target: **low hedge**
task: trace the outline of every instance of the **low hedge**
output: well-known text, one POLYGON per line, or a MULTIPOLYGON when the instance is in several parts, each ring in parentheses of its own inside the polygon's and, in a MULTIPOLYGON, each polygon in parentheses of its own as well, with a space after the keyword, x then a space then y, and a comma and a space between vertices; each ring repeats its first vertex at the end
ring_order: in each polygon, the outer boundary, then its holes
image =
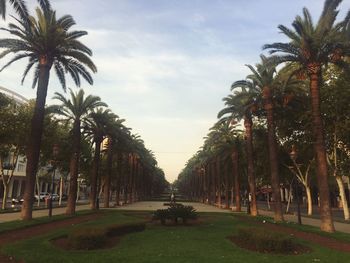
POLYGON ((255 248, 257 251, 273 253, 290 253, 296 248, 296 244, 293 241, 292 237, 286 234, 271 232, 271 230, 266 230, 262 228, 252 227, 243 227, 238 229, 238 233, 237 238, 241 242, 246 246, 255 248))
POLYGON ((117 236, 121 236, 129 233, 138 232, 144 231, 146 227, 145 223, 134 223, 132 224, 116 225, 108 226, 104 228, 80 228, 72 231, 68 236, 68 240, 70 245, 73 249, 82 250, 89 250, 102 248, 105 246, 108 239, 109 238, 117 236))

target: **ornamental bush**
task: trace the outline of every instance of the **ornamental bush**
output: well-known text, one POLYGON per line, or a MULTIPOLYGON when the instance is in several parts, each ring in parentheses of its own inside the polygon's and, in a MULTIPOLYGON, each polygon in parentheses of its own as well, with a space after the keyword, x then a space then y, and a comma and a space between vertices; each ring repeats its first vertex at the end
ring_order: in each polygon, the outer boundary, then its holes
POLYGON ((167 209, 159 209, 155 211, 153 215, 153 219, 162 221, 161 222, 161 224, 165 225, 167 219, 171 219, 174 223, 178 223, 178 219, 180 218, 185 225, 189 219, 195 219, 197 218, 197 214, 195 209, 191 206, 185 206, 181 204, 173 203, 175 204, 170 204, 169 208, 167 209))

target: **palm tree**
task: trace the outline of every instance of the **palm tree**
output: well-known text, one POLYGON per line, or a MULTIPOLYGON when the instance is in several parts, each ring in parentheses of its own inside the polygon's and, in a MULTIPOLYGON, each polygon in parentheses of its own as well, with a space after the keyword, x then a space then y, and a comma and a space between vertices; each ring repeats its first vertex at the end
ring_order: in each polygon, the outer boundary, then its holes
MULTIPOLYGON (((233 180, 235 187, 236 210, 238 213, 241 209, 240 202, 240 189, 239 185, 238 162, 239 135, 241 131, 236 129, 236 127, 229 122, 225 120, 220 120, 215 124, 213 128, 211 128, 212 132, 208 135, 219 137, 215 142, 215 151, 220 153, 224 160, 227 159, 231 159, 232 163, 233 180)), ((228 177, 225 184, 226 188, 226 194, 225 199, 228 204, 228 177)), ((227 165, 226 167, 227 171, 228 169, 227 165)))
POLYGON ((51 106, 52 111, 64 117, 68 121, 72 124, 72 151, 70 161, 70 177, 69 192, 66 211, 66 214, 71 215, 75 213, 75 208, 77 193, 77 183, 79 167, 80 152, 81 140, 81 132, 82 122, 84 123, 86 118, 88 114, 98 107, 106 107, 107 105, 101 101, 99 97, 91 95, 85 96, 83 89, 80 89, 76 94, 70 89, 70 94, 71 98, 67 99, 61 94, 56 92, 53 98, 58 100, 62 103, 59 105, 55 105, 51 106))
POLYGON ((56 14, 49 5, 44 5, 36 9, 37 18, 31 16, 27 19, 21 18, 17 20, 17 24, 9 24, 8 29, 2 29, 8 32, 17 38, 4 39, 0 39, 0 47, 6 49, 0 54, 0 58, 12 53, 16 54, 1 70, 9 66, 14 62, 24 58, 29 58, 29 62, 23 74, 22 83, 30 70, 35 66, 35 71, 33 83, 33 87, 37 86, 37 98, 31 125, 31 129, 27 151, 26 186, 24 196, 24 202, 22 208, 22 219, 28 220, 32 218, 32 203, 34 192, 34 186, 40 150, 46 99, 51 68, 54 68, 64 90, 66 87, 65 72, 69 72, 76 85, 80 86, 80 75, 90 84, 94 83, 87 68, 96 73, 96 67, 93 63, 90 58, 92 51, 77 39, 87 34, 85 31, 68 31, 76 23, 71 16, 66 15, 56 20, 56 14))
POLYGON ((282 208, 280 191, 279 172, 279 165, 277 151, 277 144, 275 131, 274 112, 273 94, 273 90, 276 86, 277 82, 275 77, 276 73, 275 67, 269 63, 268 59, 263 55, 261 55, 261 63, 256 64, 255 68, 250 65, 246 66, 251 70, 252 74, 247 76, 247 80, 249 80, 255 84, 256 88, 260 90, 262 98, 263 106, 266 115, 267 123, 268 136, 269 150, 269 159, 270 167, 271 183, 275 205, 274 210, 275 208, 274 219, 276 221, 283 221, 283 215, 282 208))
MULTIPOLYGON (((247 163, 247 170, 249 189, 251 196, 251 216, 258 216, 258 210, 256 196, 256 185, 254 172, 253 149, 253 141, 252 128, 253 124, 252 119, 252 113, 257 107, 257 103, 260 92, 252 81, 246 80, 241 81, 237 81, 232 84, 231 89, 234 93, 222 99, 225 102, 226 108, 222 109, 218 114, 218 118, 222 118, 223 121, 231 122, 235 121, 244 120, 245 134, 246 147, 247 163), (230 115, 223 118, 222 117, 228 114, 230 115), (239 88, 241 90, 235 90, 239 88)), ((233 158, 235 155, 233 153, 233 158)))
POLYGON ((340 66, 348 65, 343 58, 350 53, 350 47, 345 40, 346 27, 350 19, 349 13, 343 22, 336 24, 335 22, 338 12, 337 8, 342 1, 340 0, 326 0, 324 6, 323 11, 316 25, 313 22, 308 9, 303 8, 303 17, 297 16, 292 24, 293 30, 281 25, 277 26, 291 41, 287 43, 276 43, 265 45, 263 49, 269 49, 271 54, 276 54, 271 58, 273 62, 278 64, 287 62, 299 68, 293 73, 305 74, 309 77, 310 83, 310 94, 312 110, 312 116, 314 140, 314 148, 316 157, 318 186, 319 190, 321 218, 321 230, 329 232, 334 232, 334 228, 330 204, 328 180, 327 160, 325 144, 324 131, 320 109, 320 90, 323 68, 330 63, 340 66))
POLYGON ((110 194, 111 184, 112 170, 113 162, 113 158, 116 151, 115 146, 117 142, 119 144, 120 140, 123 140, 124 134, 124 133, 129 131, 128 130, 122 123, 126 120, 122 119, 118 119, 118 120, 112 122, 107 125, 107 129, 106 132, 108 140, 107 143, 107 169, 105 179, 104 190, 103 188, 104 196, 104 207, 107 208, 109 207, 110 194))
POLYGON ((95 145, 94 154, 93 166, 91 176, 90 185, 91 183, 90 205, 91 209, 97 209, 98 196, 97 191, 98 191, 98 187, 99 169, 100 163, 101 145, 103 141, 106 137, 108 133, 108 126, 115 121, 118 116, 114 114, 108 109, 99 108, 96 110, 91 112, 87 117, 86 124, 84 128, 86 134, 91 137, 94 144, 95 145))

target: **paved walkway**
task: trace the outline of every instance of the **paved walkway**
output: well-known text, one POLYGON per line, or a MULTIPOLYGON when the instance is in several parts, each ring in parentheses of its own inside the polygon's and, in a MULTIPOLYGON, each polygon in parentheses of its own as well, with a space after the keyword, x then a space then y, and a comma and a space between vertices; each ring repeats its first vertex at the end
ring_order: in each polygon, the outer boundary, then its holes
MULTIPOLYGON (((302 224, 307 225, 318 227, 320 227, 320 221, 321 220, 312 218, 306 217, 301 217, 302 224)), ((349 233, 350 235, 350 224, 342 223, 338 222, 334 222, 334 224, 336 231, 347 233, 349 233)), ((293 222, 297 223, 298 221, 297 215, 285 214, 284 213, 284 218, 286 221, 293 222)), ((259 214, 265 216, 273 217, 274 215, 273 211, 259 210, 259 214)))
MULTIPOLYGON (((164 202, 154 201, 141 201, 143 202, 138 202, 128 205, 115 208, 110 208, 112 209, 127 210, 131 210, 142 211, 140 210, 147 211, 154 211, 158 209, 166 209, 167 207, 168 206, 164 206, 164 202)), ((230 213, 231 211, 232 210, 225 209, 221 209, 217 207, 208 205, 206 204, 194 202, 180 202, 184 205, 188 205, 192 206, 199 212, 213 212, 230 213)))
MULTIPOLYGON (((18 220, 20 220, 20 212, 12 212, 10 213, 1 213, 0 216, 0 223, 18 220)), ((41 210, 34 210, 33 213, 33 218, 36 218, 48 216, 48 209, 43 209, 41 210)), ((65 212, 66 207, 63 207, 59 208, 53 208, 52 214, 54 215, 58 215, 66 213, 65 212)), ((76 207, 76 211, 86 210, 90 209, 89 206, 90 205, 79 205, 77 206, 76 207)))
MULTIPOLYGON (((154 211, 158 209, 163 209, 167 207, 163 205, 165 202, 147 201, 143 201, 141 202, 137 202, 129 205, 118 207, 108 209, 115 210, 154 211)), ((232 211, 228 209, 221 209, 217 207, 201 203, 193 202, 181 202, 185 205, 190 205, 194 207, 198 212, 213 212, 228 213, 232 213, 232 211)), ((0 214, 0 223, 12 221, 20 219, 20 212, 10 213, 0 214)), ((320 220, 306 217, 302 217, 302 224, 318 227, 320 226, 320 220)), ((335 227, 337 231, 348 233, 350 234, 350 224, 334 222, 335 227)), ((33 218, 43 217, 48 215, 48 210, 41 210, 33 211, 33 218)), ((53 215, 64 214, 65 210, 65 206, 61 208, 53 208, 53 215)), ((285 220, 292 222, 297 222, 297 215, 284 215, 285 220)), ((273 211, 259 210, 259 214, 266 216, 273 217, 273 211)), ((88 205, 79 205, 76 209, 77 211, 86 210, 90 209, 88 205)), ((101 203, 101 208, 103 205, 101 203)))

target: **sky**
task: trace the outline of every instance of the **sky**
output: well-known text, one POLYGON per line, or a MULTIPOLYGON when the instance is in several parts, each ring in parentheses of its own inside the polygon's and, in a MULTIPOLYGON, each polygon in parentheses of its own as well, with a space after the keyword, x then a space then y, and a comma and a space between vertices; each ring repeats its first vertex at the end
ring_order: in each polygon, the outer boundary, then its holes
MULTIPOLYGON (((164 171, 169 183, 175 180, 189 158, 196 153, 209 129, 217 121, 216 115, 224 106, 222 99, 230 93, 230 86, 234 81, 244 79, 249 72, 245 64, 254 64, 258 62, 264 44, 286 40, 276 27, 280 24, 290 27, 296 15, 301 15, 303 6, 308 7, 316 23, 322 9, 324 0, 140 0, 50 0, 59 17, 70 13, 78 24, 71 29, 88 31, 88 36, 82 37, 81 41, 93 50, 93 59, 99 71, 94 77, 94 85, 90 86, 86 82, 82 84, 86 94, 99 95, 113 112, 126 119, 126 126, 131 127, 133 133, 138 133, 145 142, 146 147, 154 152, 159 165, 164 171)), ((0 73, 0 85, 16 92, 28 98, 36 98, 35 90, 31 89, 31 73, 22 87, 20 82, 26 61, 14 64, 0 73)), ((54 92, 63 92, 52 71, 47 100, 48 105, 54 103, 52 97, 54 92)), ((345 12, 350 9, 350 1, 346 0, 341 4, 339 18, 343 20, 345 12)), ((27 0, 32 13, 36 4, 35 0, 27 0)), ((0 38, 10 37, 5 32, 0 31, 0 38)), ((68 87, 77 90, 72 81, 68 81, 68 87)), ((9 16, 6 22, 0 21, 1 27, 12 20, 9 16)), ((6 63, 7 59, 0 59, 0 66, 6 63)))

